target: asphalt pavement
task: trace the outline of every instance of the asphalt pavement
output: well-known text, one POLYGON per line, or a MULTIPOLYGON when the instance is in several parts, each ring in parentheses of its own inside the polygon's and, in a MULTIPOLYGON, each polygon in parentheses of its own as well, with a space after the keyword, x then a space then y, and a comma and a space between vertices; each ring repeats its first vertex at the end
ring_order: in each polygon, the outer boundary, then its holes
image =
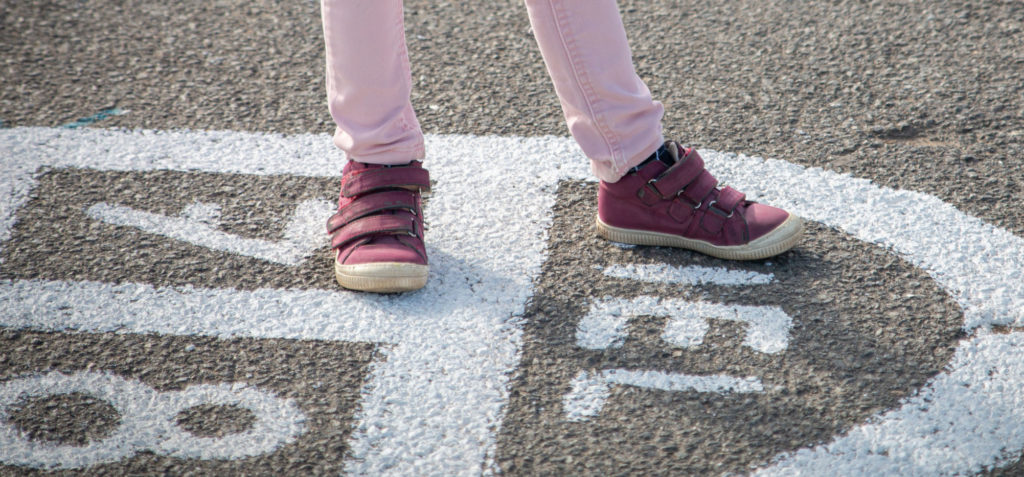
MULTIPOLYGON (((1017 336, 1024 324, 1018 319, 973 326, 962 296, 913 254, 857 228, 810 221, 802 244, 774 260, 735 264, 673 249, 613 245, 593 235, 596 184, 567 172, 538 190, 551 196, 538 238, 543 250, 526 299, 506 317, 516 365, 499 373, 499 417, 482 427, 479 464, 447 469, 456 473, 499 472, 511 475, 738 475, 776 464, 784 456, 829 442, 919 397, 929 383, 956 368, 956 352, 976 336, 1017 336), (748 339, 757 323, 721 316, 695 325, 658 307, 691 302, 781 318, 782 345, 758 345, 748 339), (643 375, 749 377, 749 391, 683 391, 650 385, 643 375), (627 268, 715 270, 758 277, 745 282, 649 280, 627 268), (587 324, 620 315, 617 340, 589 346, 587 324), (698 326, 699 335, 672 335, 674 326, 698 326)), ((683 143, 722 153, 771 158, 869 181, 893 198, 874 221, 915 223, 900 213, 904 190, 933 197, 1018 242, 1024 235, 1024 5, 1018 1, 838 1, 619 1, 639 74, 666 108, 665 135, 683 143)), ((132 134, 137 130, 260 133, 302 143, 310 133, 326 142, 334 127, 325 105, 323 38, 316 1, 0 1, 0 133, 36 127, 132 134)), ((257 245, 290 241, 286 225, 302 208, 330 208, 338 179, 328 174, 252 173, 196 167, 121 167, 112 159, 109 167, 46 166, 32 171, 31 193, 9 204, 15 220, 2 237, 0 278, 16 297, 20 284, 97 283, 100 291, 143 284, 150 290, 228 290, 256 303, 270 289, 275 304, 305 293, 339 294, 323 242, 296 264, 216 244, 221 232, 257 245), (123 226, 113 214, 120 209, 207 223, 208 241, 123 226)), ((25 376, 109 376, 165 394, 242 381, 274 403, 296 403, 305 420, 271 451, 241 455, 153 445, 130 455, 99 447, 77 467, 38 457, 4 457, 0 474, 172 474, 237 473, 293 475, 404 471, 434 473, 431 457, 385 449, 368 423, 383 367, 402 339, 334 339, 303 332, 245 331, 227 333, 169 332, 128 324, 121 328, 21 326, 13 311, 0 326, 0 382, 31 384, 25 376)), ((435 137, 519 138, 544 140, 569 136, 520 1, 465 2, 409 0, 404 3, 416 110, 425 132, 435 137)), ((2 404, 6 423, 31 441, 82 449, 117 436, 128 414, 81 383, 2 404)), ((173 414, 179 428, 213 442, 259 430, 262 408, 197 398, 173 414)), ((1024 435, 996 459, 949 473, 1024 476, 1024 435)), ((519 159, 514 155, 468 146, 463 168, 519 159)), ((792 193, 833 207, 833 189, 805 190, 789 183, 792 193)), ((427 240, 446 230, 454 206, 442 201, 435 209, 438 218, 427 240)), ((440 270, 469 269, 452 250, 440 270)), ((495 181, 491 186, 526 195, 534 188, 495 181)), ((20 163, 13 149, 0 152, 8 170, 20 163)), ((927 221, 947 212, 908 207, 927 221)), ((1024 281, 1020 270, 991 280, 1024 281)), ((59 306, 37 321, 62 320, 59 306)), ((585 169, 577 153, 558 155, 585 169)), ((987 261, 993 256, 971 251, 968 260, 987 261)), ((117 155, 116 145, 87 151, 117 155)), ((1012 287, 1007 304, 1024 300, 1012 287)), ((441 195, 447 178, 433 173, 441 195)))

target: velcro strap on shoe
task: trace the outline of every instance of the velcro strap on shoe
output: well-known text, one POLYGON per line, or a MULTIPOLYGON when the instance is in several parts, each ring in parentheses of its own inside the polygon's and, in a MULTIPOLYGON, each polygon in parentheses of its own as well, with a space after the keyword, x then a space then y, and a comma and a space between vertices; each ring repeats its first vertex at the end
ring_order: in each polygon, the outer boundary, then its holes
POLYGON ((351 197, 373 191, 387 188, 412 187, 418 188, 422 191, 429 191, 430 186, 428 170, 417 167, 385 167, 383 168, 366 170, 346 180, 341 192, 343 197, 351 197))
POLYGON ((694 208, 699 208, 702 204, 705 198, 716 188, 718 181, 708 171, 703 170, 694 181, 687 185, 681 192, 679 196, 689 201, 694 208))
POLYGON ((417 194, 413 192, 404 190, 391 190, 367 195, 352 202, 330 217, 327 223, 328 233, 332 233, 353 221, 369 215, 388 210, 403 209, 415 214, 418 208, 417 194))
POLYGON ((421 237, 423 232, 417 228, 417 224, 409 215, 375 215, 358 219, 337 230, 332 236, 331 243, 331 248, 340 248, 353 241, 365 237, 377 235, 409 235, 421 237))
POLYGON ((704 230, 711 233, 717 233, 723 228, 725 224, 735 213, 736 208, 746 199, 744 194, 730 187, 726 187, 719 192, 717 197, 708 204, 705 214, 702 218, 701 225, 704 230))
POLYGON ((722 215, 729 216, 745 199, 745 194, 731 187, 727 186, 721 190, 715 200, 712 208, 722 213, 722 215))
POLYGON ((682 189, 699 177, 705 167, 702 159, 694 149, 690 149, 686 155, 661 174, 649 181, 638 193, 638 197, 647 205, 652 205, 661 200, 668 200, 672 198, 682 189))
POLYGON ((653 180, 650 183, 664 199, 670 199, 680 190, 695 180, 705 169, 704 161, 694 149, 690 149, 686 156, 679 160, 668 169, 653 180))

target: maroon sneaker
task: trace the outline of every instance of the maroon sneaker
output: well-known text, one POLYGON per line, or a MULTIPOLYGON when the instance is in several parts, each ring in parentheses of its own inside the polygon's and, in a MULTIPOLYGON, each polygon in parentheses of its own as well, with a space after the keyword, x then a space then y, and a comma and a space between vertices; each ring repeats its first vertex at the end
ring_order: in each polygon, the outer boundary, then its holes
POLYGON ((791 249, 800 239, 803 227, 801 219, 781 209, 745 200, 745 195, 730 187, 719 189, 717 180, 705 169, 703 160, 694 149, 686 149, 669 140, 660 152, 659 158, 648 161, 635 168, 616 183, 601 182, 599 187, 597 227, 599 235, 611 241, 634 244, 685 248, 723 259, 750 260, 772 257, 791 249))
POLYGON ((375 165, 349 161, 343 171, 338 212, 328 219, 327 229, 331 237, 331 246, 335 253, 335 276, 341 286, 349 289, 384 293, 416 290, 425 286, 428 275, 428 264, 424 242, 421 191, 429 190, 429 174, 417 160, 402 166, 375 165))

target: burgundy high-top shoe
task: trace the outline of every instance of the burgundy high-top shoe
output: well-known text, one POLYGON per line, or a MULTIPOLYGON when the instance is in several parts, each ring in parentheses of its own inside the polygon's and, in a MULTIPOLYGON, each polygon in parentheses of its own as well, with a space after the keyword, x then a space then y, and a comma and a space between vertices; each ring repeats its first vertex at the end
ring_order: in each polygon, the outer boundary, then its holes
POLYGON ((685 248, 723 259, 742 260, 763 259, 783 253, 796 245, 802 234, 803 226, 800 218, 781 209, 745 200, 744 194, 730 187, 719 189, 717 180, 705 169, 703 160, 694 149, 686 149, 669 140, 661 151, 667 157, 647 161, 614 183, 600 182, 597 224, 598 234, 606 239, 624 243, 685 248))
POLYGON ((349 161, 343 171, 338 212, 328 219, 327 228, 335 255, 335 276, 341 286, 349 289, 384 293, 416 290, 425 286, 428 276, 428 263, 424 242, 421 191, 429 191, 429 174, 417 160, 402 166, 375 165, 349 161))

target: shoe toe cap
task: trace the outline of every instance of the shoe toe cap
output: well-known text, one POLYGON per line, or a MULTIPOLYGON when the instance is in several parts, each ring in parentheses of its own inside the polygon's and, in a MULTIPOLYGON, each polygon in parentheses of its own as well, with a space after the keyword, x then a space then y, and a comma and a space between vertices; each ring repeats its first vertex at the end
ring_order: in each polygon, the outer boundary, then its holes
POLYGON ((756 240, 767 235, 778 228, 790 218, 790 214, 786 211, 782 209, 758 203, 754 203, 749 206, 744 215, 747 222, 749 233, 749 237, 751 241, 756 240))
POLYGON ((377 243, 365 244, 356 247, 343 261, 343 265, 356 265, 374 263, 408 263, 413 264, 426 265, 425 261, 418 252, 409 246, 403 244, 392 238, 392 240, 376 240, 377 243))

